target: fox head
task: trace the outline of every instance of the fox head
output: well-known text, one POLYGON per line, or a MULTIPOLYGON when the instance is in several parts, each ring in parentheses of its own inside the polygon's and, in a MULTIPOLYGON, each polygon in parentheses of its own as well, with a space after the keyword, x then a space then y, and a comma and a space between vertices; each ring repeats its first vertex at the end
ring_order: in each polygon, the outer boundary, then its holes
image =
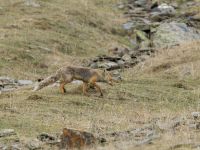
POLYGON ((103 80, 102 78, 102 80, 107 83, 113 86, 113 79, 110 73, 105 69, 104 71, 103 69, 102 75, 103 80))

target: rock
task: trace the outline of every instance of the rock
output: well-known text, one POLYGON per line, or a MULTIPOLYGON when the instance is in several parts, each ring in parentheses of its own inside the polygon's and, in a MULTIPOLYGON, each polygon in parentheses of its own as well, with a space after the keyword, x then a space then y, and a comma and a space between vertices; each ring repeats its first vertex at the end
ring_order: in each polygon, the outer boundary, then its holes
POLYGON ((130 30, 134 27, 134 23, 132 22, 128 22, 124 24, 123 25, 123 29, 126 30, 130 30))
POLYGON ((35 8, 40 7, 41 7, 39 3, 35 2, 35 0, 25 0, 25 4, 26 6, 37 7, 35 8))
POLYGON ((143 7, 147 4, 148 0, 136 0, 134 3, 136 6, 143 7))
POLYGON ((90 64, 89 67, 94 69, 98 68, 98 63, 96 62, 94 62, 90 64))
POLYGON ((17 81, 20 87, 21 86, 22 86, 34 84, 33 83, 31 80, 19 80, 17 81))
POLYGON ((150 49, 150 41, 148 40, 146 41, 142 41, 140 44, 139 50, 146 50, 150 49))
POLYGON ((182 23, 173 22, 169 23, 164 23, 160 25, 157 29, 157 31, 153 34, 152 38, 153 40, 153 44, 155 47, 156 48, 169 48, 177 45, 187 41, 187 42, 191 41, 198 40, 200 39, 200 35, 199 31, 193 28, 188 27, 185 23, 182 23))
POLYGON ((199 130, 200 128, 200 122, 197 122, 193 123, 191 125, 191 123, 188 125, 190 129, 199 130))
POLYGON ((5 77, 4 76, 0 77, 0 85, 5 85, 16 84, 17 82, 17 80, 15 80, 9 77, 5 77))
POLYGON ((61 141, 60 146, 61 149, 71 148, 75 148, 82 149, 83 147, 95 144, 97 140, 93 134, 91 133, 77 130, 64 128, 63 131, 62 135, 60 137, 61 141), (71 143, 71 146, 68 144, 71 143))
POLYGON ((121 67, 123 67, 125 63, 123 60, 119 60, 118 62, 117 60, 117 64, 121 67))
POLYGON ((44 133, 40 134, 38 137, 37 135, 37 139, 43 142, 50 144, 55 144, 59 143, 59 141, 57 137, 49 134, 47 133, 44 133))
POLYGON ((149 39, 147 37, 146 33, 142 31, 138 30, 135 30, 135 35, 136 33, 137 42, 138 40, 141 41, 149 41, 149 39))
POLYGON ((22 150, 22 148, 21 144, 12 144, 11 146, 11 150, 22 150))
POLYGON ((42 143, 37 139, 33 139, 35 140, 32 140, 27 143, 27 148, 28 146, 29 150, 36 150, 41 149, 42 143))
POLYGON ((192 16, 191 19, 195 21, 200 21, 200 14, 199 14, 192 16))
POLYGON ((128 54, 130 50, 128 48, 118 47, 114 47, 112 48, 111 48, 107 51, 110 53, 114 55, 119 55, 117 56, 122 57, 124 54, 128 54))
POLYGON ((119 65, 117 63, 113 62, 103 62, 98 64, 98 68, 104 68, 109 69, 119 67, 119 65))
POLYGON ((172 120, 167 120, 163 121, 159 120, 156 122, 157 127, 161 130, 163 131, 167 131, 175 128, 179 126, 183 123, 184 123, 184 122, 183 118, 175 118, 172 120))
POLYGON ((117 4, 117 7, 120 9, 124 9, 125 8, 125 4, 124 3, 121 3, 117 4))
POLYGON ((176 12, 174 8, 174 7, 168 5, 164 3, 158 6, 158 10, 163 14, 175 14, 176 12))
POLYGON ((192 112, 191 114, 192 116, 195 120, 200 118, 200 112, 192 112))
POLYGON ((9 148, 5 145, 0 143, 0 150, 7 150, 9 148))
POLYGON ((153 9, 152 8, 151 19, 153 21, 161 21, 167 19, 176 15, 176 10, 174 9, 175 8, 166 4, 162 4, 157 7, 153 9))
POLYGON ((128 22, 124 24, 123 25, 123 29, 129 31, 135 30, 135 29, 144 31, 149 30, 150 30, 150 21, 149 20, 140 18, 139 20, 135 20, 130 22, 128 22))
POLYGON ((15 131, 12 129, 3 129, 1 130, 0 131, 0 138, 3 137, 11 136, 12 135, 16 135, 15 131))
POLYGON ((126 62, 131 62, 132 60, 131 56, 127 54, 126 54, 122 57, 122 61, 123 60, 126 62))

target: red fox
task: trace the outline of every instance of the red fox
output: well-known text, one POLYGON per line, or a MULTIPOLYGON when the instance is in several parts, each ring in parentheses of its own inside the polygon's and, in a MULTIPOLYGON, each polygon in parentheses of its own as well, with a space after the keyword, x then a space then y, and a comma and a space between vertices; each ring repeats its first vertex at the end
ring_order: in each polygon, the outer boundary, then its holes
POLYGON ((36 91, 41 89, 44 87, 56 82, 58 80, 60 80, 60 87, 61 93, 65 93, 66 91, 64 87, 66 84, 71 82, 75 79, 76 80, 82 80, 83 82, 83 86, 82 90, 84 95, 88 95, 87 90, 88 90, 88 86, 94 86, 96 89, 100 94, 100 96, 104 96, 100 87, 96 82, 103 82, 113 85, 113 81, 112 77, 109 72, 108 72, 105 70, 101 70, 88 68, 84 67, 66 66, 67 67, 60 68, 60 69, 56 71, 56 73, 48 77, 35 86, 34 91, 36 91))

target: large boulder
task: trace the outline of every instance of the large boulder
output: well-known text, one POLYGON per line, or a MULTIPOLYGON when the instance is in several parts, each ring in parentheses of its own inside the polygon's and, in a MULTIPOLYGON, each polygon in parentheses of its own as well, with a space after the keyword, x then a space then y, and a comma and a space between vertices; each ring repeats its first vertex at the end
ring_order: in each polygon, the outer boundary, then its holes
POLYGON ((184 23, 170 22, 172 23, 164 23, 159 26, 156 30, 156 31, 153 35, 152 40, 153 38, 153 43, 156 49, 157 48, 169 48, 182 43, 196 40, 200 40, 200 32, 197 30, 193 28, 189 27, 184 23))

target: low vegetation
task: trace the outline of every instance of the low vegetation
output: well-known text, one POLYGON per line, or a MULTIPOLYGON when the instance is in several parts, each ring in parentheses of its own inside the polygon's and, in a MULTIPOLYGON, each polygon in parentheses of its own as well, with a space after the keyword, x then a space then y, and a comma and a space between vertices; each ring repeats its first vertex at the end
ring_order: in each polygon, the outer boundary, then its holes
MULTIPOLYGON (((98 97, 97 93, 91 89, 89 97, 83 96, 80 85, 76 84, 72 84, 66 85, 67 93, 63 95, 60 93, 58 87, 48 87, 36 92, 31 91, 32 87, 17 90, 14 92, 9 92, 0 94, 0 129, 7 128, 15 129, 21 139, 32 138, 43 132, 52 133, 61 132, 63 127, 85 130, 100 136, 102 134, 128 130, 132 128, 140 127, 157 118, 164 118, 170 119, 174 117, 187 116, 194 111, 200 111, 199 105, 200 91, 200 67, 200 42, 192 42, 166 50, 160 50, 154 54, 155 56, 139 64, 134 68, 121 71, 123 81, 112 86, 100 84, 105 94, 103 98, 98 97)), ((60 0, 56 1, 50 0, 38 0, 41 6, 37 8, 25 6, 23 0, 18 0, 14 1, 0 1, 0 14, 1 18, 0 25, 0 74, 17 78, 34 79, 46 76, 65 64, 78 64, 90 57, 105 53, 108 48, 114 44, 128 45, 127 41, 122 32, 118 29, 124 20, 120 17, 121 13, 114 7, 118 0, 60 0)), ((142 149, 164 149, 179 142, 188 142, 192 139, 198 142, 199 136, 199 132, 191 132, 187 129, 180 128, 174 135, 172 132, 166 134, 151 145, 142 147, 142 149)), ((111 149, 116 149, 111 145, 106 145, 111 149)), ((140 146, 135 149, 141 149, 140 146)))

